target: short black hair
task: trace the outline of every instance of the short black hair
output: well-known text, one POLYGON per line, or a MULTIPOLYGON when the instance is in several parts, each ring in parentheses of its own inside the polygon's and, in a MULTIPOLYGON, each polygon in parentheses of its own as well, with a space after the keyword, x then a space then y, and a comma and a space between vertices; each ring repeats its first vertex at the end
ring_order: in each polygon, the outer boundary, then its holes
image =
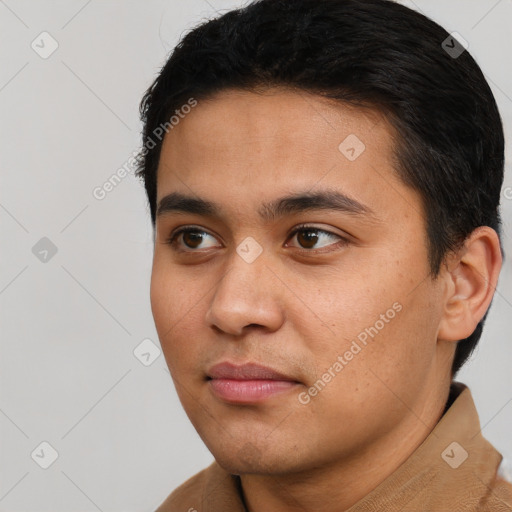
MULTIPOLYGON (((196 100, 211 98, 220 91, 232 88, 251 91, 275 87, 284 87, 316 94, 361 107, 369 107, 381 111, 395 129, 395 170, 403 182, 419 192, 422 198, 426 223, 426 237, 431 278, 436 278, 446 255, 460 248, 470 233, 479 226, 489 226, 497 232, 501 242, 500 195, 504 174, 504 136, 501 118, 492 92, 480 68, 463 45, 438 24, 422 14, 390 0, 260 0, 202 23, 184 36, 173 51, 140 103, 144 147, 137 159, 136 176, 144 180, 153 226, 156 219, 156 182, 162 139, 154 136, 159 126, 169 126, 169 117, 192 97, 196 100)), ((488 310, 471 335, 458 342, 452 368, 452 378, 471 354, 481 336, 488 310)))

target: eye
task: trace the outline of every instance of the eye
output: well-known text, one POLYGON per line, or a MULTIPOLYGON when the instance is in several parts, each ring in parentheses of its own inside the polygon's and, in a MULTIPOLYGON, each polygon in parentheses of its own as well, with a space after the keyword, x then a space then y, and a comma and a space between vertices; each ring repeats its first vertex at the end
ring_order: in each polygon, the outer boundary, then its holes
POLYGON ((334 245, 341 246, 347 245, 349 243, 348 239, 343 237, 340 235, 321 229, 317 227, 303 224, 294 229, 290 235, 290 239, 295 237, 305 252, 310 252, 312 250, 334 245), (326 244, 319 247, 314 245, 321 239, 326 240, 337 240, 340 242, 336 243, 326 244))
MULTIPOLYGON (((348 244, 349 240, 337 234, 309 225, 303 224, 296 227, 290 234, 287 239, 296 238, 302 249, 302 252, 313 252, 317 249, 321 249, 330 246, 344 246, 348 244), (322 239, 327 241, 334 240, 334 242, 329 244, 325 244, 319 247, 315 247, 322 239)), ((215 246, 215 242, 203 247, 200 246, 209 237, 214 239, 213 235, 201 229, 188 226, 184 226, 173 233, 166 241, 175 250, 183 252, 199 252, 199 249, 208 249, 215 246)))
MULTIPOLYGON (((198 248, 205 238, 205 234, 208 237, 215 238, 207 232, 203 230, 196 228, 188 227, 186 226, 179 229, 172 234, 165 242, 170 245, 177 250, 182 250, 181 246, 177 249, 178 243, 179 242, 178 237, 180 237, 182 241, 186 248, 182 252, 189 252, 188 249, 194 250, 198 248)), ((215 245, 211 245, 203 248, 209 248, 215 245)))

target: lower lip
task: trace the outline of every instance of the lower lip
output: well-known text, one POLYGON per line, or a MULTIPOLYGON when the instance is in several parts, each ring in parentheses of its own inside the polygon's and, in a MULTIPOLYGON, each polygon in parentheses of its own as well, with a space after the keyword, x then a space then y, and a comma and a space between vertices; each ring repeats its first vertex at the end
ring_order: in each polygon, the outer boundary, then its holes
POLYGON ((215 395, 224 400, 235 403, 252 403, 261 401, 277 394, 285 392, 297 386, 298 382, 271 380, 245 380, 223 379, 210 379, 210 387, 213 391, 215 395))

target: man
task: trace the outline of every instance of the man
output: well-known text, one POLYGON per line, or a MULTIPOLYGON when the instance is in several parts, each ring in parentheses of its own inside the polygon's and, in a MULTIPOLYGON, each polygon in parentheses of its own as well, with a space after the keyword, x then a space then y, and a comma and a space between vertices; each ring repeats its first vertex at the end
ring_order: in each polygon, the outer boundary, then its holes
POLYGON ((179 43, 141 103, 145 142, 137 174, 144 179, 155 233, 151 303, 157 331, 180 401, 216 461, 175 490, 157 511, 320 511, 512 511, 512 486, 496 475, 502 456, 483 438, 469 388, 452 380, 479 340, 501 267, 499 199, 503 178, 504 152, 503 129, 495 101, 481 71, 462 44, 431 20, 401 5, 384 0, 262 0, 198 26, 179 43))

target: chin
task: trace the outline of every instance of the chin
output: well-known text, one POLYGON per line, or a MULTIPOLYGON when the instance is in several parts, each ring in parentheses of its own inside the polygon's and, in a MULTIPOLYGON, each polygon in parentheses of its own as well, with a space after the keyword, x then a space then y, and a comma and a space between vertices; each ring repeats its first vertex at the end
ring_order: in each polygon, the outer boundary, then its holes
POLYGON ((237 449, 232 446, 225 450, 220 449, 216 450, 210 450, 218 464, 229 473, 237 475, 251 474, 272 475, 283 475, 300 471, 300 461, 296 458, 290 458, 290 453, 277 451, 275 445, 265 449, 261 449, 250 442, 246 442, 237 449))
POLYGON ((239 475, 243 474, 258 473, 264 474, 268 473, 270 462, 266 459, 258 448, 251 443, 246 443, 237 449, 232 446, 227 450, 217 450, 212 452, 217 463, 224 469, 230 473, 239 475))

